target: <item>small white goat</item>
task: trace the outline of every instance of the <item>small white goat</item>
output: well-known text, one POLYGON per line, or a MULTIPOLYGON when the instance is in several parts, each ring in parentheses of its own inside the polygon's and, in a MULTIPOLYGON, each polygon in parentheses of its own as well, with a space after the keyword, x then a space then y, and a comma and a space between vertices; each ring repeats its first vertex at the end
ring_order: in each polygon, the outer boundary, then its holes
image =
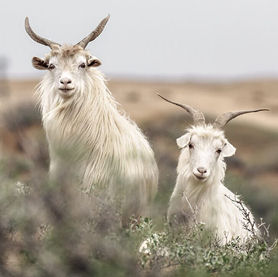
POLYGON ((178 146, 182 148, 177 168, 177 178, 175 187, 170 199, 167 218, 170 224, 176 223, 179 224, 184 223, 189 226, 196 223, 202 223, 215 234, 221 244, 224 244, 233 239, 239 238, 242 243, 254 235, 259 233, 251 213, 238 197, 222 184, 225 174, 226 165, 224 161, 224 157, 233 156, 236 150, 228 141, 225 137, 222 128, 232 119, 242 114, 251 112, 266 111, 267 109, 254 110, 250 111, 231 112, 218 116, 213 125, 205 123, 205 116, 200 112, 187 105, 182 105, 168 100, 162 97, 166 101, 179 106, 186 110, 193 118, 195 125, 188 129, 184 135, 177 139, 178 146))
POLYGON ((130 120, 118 111, 116 103, 106 85, 103 75, 95 68, 102 63, 85 49, 87 44, 97 38, 103 30, 110 16, 100 22, 96 29, 74 46, 61 45, 39 36, 30 27, 28 18, 25 19, 25 28, 30 37, 37 42, 50 47, 52 51, 43 59, 34 56, 32 63, 35 68, 48 71, 38 88, 38 92, 42 114, 43 125, 48 139, 50 155, 50 177, 55 180, 63 178, 63 174, 73 175, 77 178, 72 181, 78 181, 85 191, 97 191, 100 187, 106 199, 117 199, 120 204, 119 210, 125 219, 132 215, 144 214, 147 205, 156 194, 158 179, 158 172, 153 152, 148 142, 135 123, 130 120))

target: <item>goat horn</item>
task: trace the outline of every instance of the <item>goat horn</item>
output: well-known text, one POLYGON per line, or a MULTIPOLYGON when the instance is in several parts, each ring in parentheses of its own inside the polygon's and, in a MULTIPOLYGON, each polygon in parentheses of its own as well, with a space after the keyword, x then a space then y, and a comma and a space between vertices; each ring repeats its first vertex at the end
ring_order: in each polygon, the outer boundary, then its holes
POLYGON ((30 26, 29 22, 29 18, 27 16, 25 19, 25 29, 29 36, 35 41, 46 46, 48 46, 52 49, 54 45, 59 45, 59 46, 61 45, 57 43, 49 40, 38 35, 34 32, 30 26))
POLYGON ((255 110, 250 110, 234 112, 228 112, 218 116, 214 122, 213 125, 215 128, 222 129, 228 122, 237 117, 243 114, 256 112, 265 111, 269 111, 269 109, 259 109, 255 110))
POLYGON ((189 105, 185 105, 173 102, 158 94, 156 94, 164 100, 168 102, 178 106, 182 108, 188 112, 192 117, 194 122, 194 124, 203 125, 205 124, 205 118, 202 112, 199 111, 194 109, 190 106, 189 105))
POLYGON ((93 41, 94 40, 101 34, 105 27, 110 17, 110 15, 107 16, 107 17, 103 19, 95 29, 87 36, 78 43, 75 45, 78 45, 85 49, 89 42, 93 41))

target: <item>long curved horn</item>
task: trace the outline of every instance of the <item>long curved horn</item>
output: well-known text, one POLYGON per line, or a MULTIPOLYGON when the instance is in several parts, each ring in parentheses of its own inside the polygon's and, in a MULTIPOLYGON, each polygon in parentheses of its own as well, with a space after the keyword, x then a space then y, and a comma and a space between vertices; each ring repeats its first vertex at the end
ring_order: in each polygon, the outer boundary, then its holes
POLYGON ((194 123, 195 124, 200 125, 204 125, 205 123, 205 118, 202 112, 196 110, 190 106, 189 105, 185 105, 174 102, 169 100, 162 96, 158 94, 156 94, 164 100, 168 102, 178 106, 185 110, 192 116, 194 123))
POLYGON ((215 128, 222 129, 228 122, 237 117, 243 114, 256 112, 265 111, 269 111, 269 109, 258 109, 256 110, 250 110, 242 111, 232 112, 228 112, 218 116, 214 122, 213 125, 215 128))
POLYGON ((78 43, 75 45, 78 45, 85 49, 89 42, 93 41, 94 40, 101 34, 105 27, 110 17, 110 15, 107 16, 107 17, 103 19, 95 29, 87 36, 78 43))
POLYGON ((29 18, 27 16, 25 19, 25 29, 29 36, 35 41, 46 46, 48 46, 52 49, 54 45, 59 45, 59 46, 61 45, 57 43, 49 40, 38 35, 34 32, 30 26, 29 22, 29 18))

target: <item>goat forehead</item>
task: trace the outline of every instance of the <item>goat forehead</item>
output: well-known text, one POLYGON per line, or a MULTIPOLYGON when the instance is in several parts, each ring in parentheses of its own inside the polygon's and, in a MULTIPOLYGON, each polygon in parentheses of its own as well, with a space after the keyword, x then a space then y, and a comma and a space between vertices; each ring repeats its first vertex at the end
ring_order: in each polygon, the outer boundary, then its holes
POLYGON ((191 142, 201 147, 210 147, 215 148, 223 146, 224 142, 224 137, 216 135, 208 134, 192 134, 191 141, 191 142))
POLYGON ((58 62, 77 62, 81 60, 81 59, 85 60, 90 57, 90 56, 89 52, 83 49, 79 46, 74 45, 76 46, 62 45, 64 46, 54 46, 53 50, 50 52, 49 56, 50 60, 52 60, 58 62))
POLYGON ((77 53, 77 54, 73 56, 65 57, 58 55, 60 56, 54 56, 49 59, 49 62, 59 66, 63 68, 69 68, 72 66, 76 66, 77 64, 81 64, 82 62, 86 62, 86 58, 87 59, 82 53, 77 53))
POLYGON ((63 45, 61 46, 55 45, 52 50, 50 54, 54 56, 57 55, 64 57, 71 57, 77 54, 77 53, 88 52, 79 46, 77 45, 71 46, 73 45, 63 45))

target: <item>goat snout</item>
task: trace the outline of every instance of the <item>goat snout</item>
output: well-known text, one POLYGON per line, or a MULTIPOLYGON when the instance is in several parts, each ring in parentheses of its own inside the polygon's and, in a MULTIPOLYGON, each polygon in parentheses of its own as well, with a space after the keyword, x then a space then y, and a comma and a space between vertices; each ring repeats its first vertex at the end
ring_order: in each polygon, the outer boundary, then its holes
POLYGON ((209 175, 209 170, 207 168, 203 167, 198 167, 194 169, 193 172, 194 176, 199 180, 202 180, 203 181, 207 179, 209 175))
POLYGON ((74 85, 71 78, 64 76, 59 79, 59 85, 58 87, 60 96, 64 98, 68 98, 72 96, 74 92, 74 85))
POLYGON ((67 98, 73 95, 74 89, 74 85, 71 78, 67 76, 61 76, 61 78, 59 80, 59 91, 60 95, 64 98, 67 98))
POLYGON ((203 167, 198 167, 197 170, 199 173, 203 174, 207 173, 207 170, 203 167))
POLYGON ((61 78, 60 81, 61 84, 66 85, 71 84, 72 83, 71 79, 67 78, 61 78))

